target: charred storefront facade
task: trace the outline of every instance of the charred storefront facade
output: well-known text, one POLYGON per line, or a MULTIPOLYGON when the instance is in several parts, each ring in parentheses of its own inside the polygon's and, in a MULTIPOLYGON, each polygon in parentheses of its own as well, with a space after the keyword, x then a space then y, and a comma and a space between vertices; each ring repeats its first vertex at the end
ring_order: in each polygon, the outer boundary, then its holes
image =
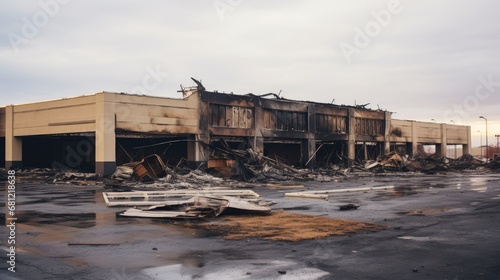
POLYGON ((252 95, 238 96, 204 91, 200 93, 201 115, 201 130, 206 142, 222 138, 236 149, 242 145, 248 145, 256 151, 262 151, 267 156, 291 165, 314 168, 318 164, 328 164, 351 159, 374 159, 379 155, 389 151, 390 119, 390 112, 376 111, 359 108, 288 100, 252 95))
POLYGON ((47 167, 87 171, 107 175, 111 174, 118 165, 136 161, 153 154, 158 154, 167 165, 178 166, 184 164, 196 167, 214 157, 210 148, 223 144, 237 150, 249 149, 289 165, 312 168, 326 165, 373 159, 394 150, 412 155, 423 145, 434 145, 436 153, 446 155, 447 145, 461 145, 465 154, 470 146, 470 127, 462 126, 391 119, 391 112, 367 109, 363 106, 345 106, 284 99, 275 94, 256 95, 252 94, 243 95, 219 93, 206 90, 197 80, 197 87, 182 88, 183 99, 178 99, 104 92, 86 96, 34 103, 8 106, 0 108, 0 139, 3 164, 6 168, 17 167, 47 167))

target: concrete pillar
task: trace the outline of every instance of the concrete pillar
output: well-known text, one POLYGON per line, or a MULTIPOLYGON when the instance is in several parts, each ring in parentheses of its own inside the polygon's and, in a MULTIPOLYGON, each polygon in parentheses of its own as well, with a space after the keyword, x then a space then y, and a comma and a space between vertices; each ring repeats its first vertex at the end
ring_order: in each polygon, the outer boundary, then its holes
POLYGON ((356 132, 355 127, 356 123, 355 112, 353 108, 350 108, 348 112, 348 132, 347 130, 348 136, 348 158, 351 160, 355 160, 355 150, 356 132))
POLYGON ((441 143, 440 147, 436 147, 436 153, 437 153, 442 156, 447 156, 447 125, 443 123, 442 125, 441 123, 441 143))
POLYGON ((14 133, 15 124, 14 119, 14 107, 15 106, 11 105, 6 107, 5 113, 5 122, 6 120, 5 129, 5 169, 17 168, 22 166, 22 137, 16 137, 14 133))
POLYGON ((264 152, 264 138, 261 131, 264 129, 264 110, 261 106, 260 102, 258 99, 255 101, 254 108, 254 136, 252 146, 253 150, 257 152, 264 152))
POLYGON ((384 154, 386 154, 390 153, 390 143, 391 125, 391 118, 392 116, 390 112, 385 112, 385 124, 384 143, 384 154))
POLYGON ((307 108, 307 125, 308 123, 307 130, 307 140, 303 141, 303 145, 304 149, 302 159, 303 157, 303 162, 304 166, 307 162, 307 166, 303 167, 308 167, 312 169, 316 168, 316 162, 317 164, 315 152, 317 148, 316 145, 315 132, 316 134, 316 105, 310 103, 307 108))
POLYGON ((308 161, 307 167, 311 168, 312 169, 316 168, 317 161, 316 160, 316 155, 315 153, 318 147, 317 146, 316 139, 315 141, 314 137, 312 138, 307 139, 307 158, 305 158, 305 162, 307 163, 308 161))
POLYGON ((95 172, 104 175, 110 175, 116 170, 116 146, 115 123, 115 105, 114 94, 104 93, 98 93, 96 96, 96 120, 95 143, 95 172))
POLYGON ((189 137, 187 147, 187 151, 188 161, 197 167, 199 163, 208 161, 209 151, 202 143, 209 143, 210 141, 209 136, 204 134, 200 134, 198 135, 193 135, 189 137))
POLYGON ((312 169, 316 168, 316 155, 313 154, 316 150, 316 143, 315 139, 305 139, 301 141, 301 154, 302 154, 301 158, 302 160, 301 165, 304 167, 308 167, 312 169), (308 160, 312 157, 310 161, 308 160), (308 163, 307 165, 305 164, 308 163))
POLYGON ((366 143, 367 142, 363 142, 364 159, 365 160, 369 160, 368 155, 368 149, 366 143))
POLYGON ((418 150, 418 129, 416 121, 411 121, 412 134, 411 136, 412 140, 411 149, 412 149, 411 154, 412 156, 416 154, 418 150))
POLYGON ((472 147, 471 144, 471 127, 469 126, 467 126, 467 144, 463 144, 462 146, 463 150, 463 154, 469 154, 471 153, 470 148, 472 147))
POLYGON ((197 167, 202 162, 207 162, 209 158, 210 149, 201 143, 210 144, 211 139, 210 138, 209 121, 211 117, 209 107, 209 103, 201 101, 199 93, 197 99, 198 97, 199 127, 199 133, 190 137, 190 140, 194 140, 192 142, 188 142, 188 159, 191 167, 197 167))

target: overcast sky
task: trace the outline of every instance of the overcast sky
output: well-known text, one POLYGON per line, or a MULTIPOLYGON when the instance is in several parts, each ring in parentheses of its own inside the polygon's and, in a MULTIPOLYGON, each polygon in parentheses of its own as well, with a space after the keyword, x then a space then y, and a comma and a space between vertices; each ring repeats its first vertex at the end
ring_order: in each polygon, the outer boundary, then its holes
POLYGON ((479 129, 485 134, 485 121, 478 118, 481 114, 488 118, 490 144, 497 142, 493 134, 500 134, 500 2, 492 0, 464 1, 413 1, 409 0, 345 1, 251 0, 147 1, 46 0, 34 1, 4 0, 0 2, 0 79, 1 105, 22 103, 76 96, 104 91, 133 93, 138 91, 154 96, 179 97, 179 85, 192 86, 191 76, 201 80, 207 89, 244 94, 279 93, 285 98, 351 105, 371 103, 368 107, 385 109, 394 112, 393 118, 452 123, 472 126, 474 144, 479 145, 479 129))

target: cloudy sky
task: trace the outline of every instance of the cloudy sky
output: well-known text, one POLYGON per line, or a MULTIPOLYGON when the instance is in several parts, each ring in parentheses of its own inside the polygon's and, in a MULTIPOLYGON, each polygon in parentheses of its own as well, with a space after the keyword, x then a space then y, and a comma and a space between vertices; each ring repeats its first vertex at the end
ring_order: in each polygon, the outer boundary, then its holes
POLYGON ((461 0, 423 1, 399 0, 356 1, 318 0, 314 1, 282 0, 269 1, 259 0, 140 1, 54 0, 25 1, 3 0, 0 4, 0 81, 1 105, 22 103, 82 95, 104 91, 142 93, 156 96, 179 97, 179 85, 192 86, 191 76, 200 79, 207 89, 227 92, 260 94, 274 92, 286 98, 341 104, 367 104, 374 109, 380 108, 395 112, 393 118, 472 125, 473 144, 479 145, 479 129, 485 137, 485 121, 478 118, 481 114, 488 118, 490 143, 496 143, 493 134, 500 134, 500 2, 492 0, 465 1, 461 0))

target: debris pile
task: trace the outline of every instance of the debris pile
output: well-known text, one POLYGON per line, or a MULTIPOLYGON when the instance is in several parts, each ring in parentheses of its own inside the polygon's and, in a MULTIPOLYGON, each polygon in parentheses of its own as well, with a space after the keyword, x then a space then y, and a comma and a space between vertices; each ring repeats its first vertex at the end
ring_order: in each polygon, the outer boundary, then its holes
POLYGON ((386 155, 379 156, 376 161, 367 161, 365 164, 365 169, 369 170, 384 171, 403 171, 408 162, 408 156, 406 155, 402 156, 395 152, 392 152, 386 155))
POLYGON ((494 170, 500 169, 500 157, 496 157, 487 164, 487 167, 491 169, 496 169, 494 170))
POLYGON ((49 168, 24 168, 16 170, 16 179, 20 182, 26 183, 31 182, 38 182, 42 181, 46 183, 61 184, 86 185, 93 185, 102 177, 95 173, 86 173, 74 171, 65 171, 57 170, 49 168))
MULTIPOLYGON (((475 169, 481 166, 484 166, 484 162, 476 158, 469 154, 465 154, 463 155, 457 159, 450 162, 450 167, 456 170, 471 169, 475 169)), ((494 168, 489 167, 492 169, 494 168)))
POLYGON ((414 153, 416 154, 410 159, 409 163, 405 166, 409 171, 432 172, 441 171, 445 171, 450 170, 450 163, 451 159, 434 154, 429 156, 418 153, 414 153))
MULTIPOLYGON (((411 158, 406 155, 401 155, 395 152, 392 152, 383 156, 379 156, 376 161, 366 161, 364 168, 373 172, 381 172, 390 171, 388 172, 401 171, 426 172, 429 173, 441 171, 451 171, 458 170, 475 169, 486 166, 484 162, 476 158, 469 154, 465 154, 457 159, 447 158, 436 154, 428 155, 416 152, 411 158)), ((486 165, 490 168, 493 169, 490 165, 486 165)))
POLYGON ((262 152, 257 152, 251 149, 241 150, 234 150, 222 139, 216 143, 212 143, 206 146, 212 151, 211 157, 216 160, 209 160, 208 167, 216 171, 230 174, 231 178, 245 181, 246 182, 255 182, 273 180, 281 181, 288 180, 306 180, 309 170, 299 169, 293 167, 274 159, 264 156, 262 152), (227 162, 222 165, 222 170, 219 166, 221 161, 227 162))

